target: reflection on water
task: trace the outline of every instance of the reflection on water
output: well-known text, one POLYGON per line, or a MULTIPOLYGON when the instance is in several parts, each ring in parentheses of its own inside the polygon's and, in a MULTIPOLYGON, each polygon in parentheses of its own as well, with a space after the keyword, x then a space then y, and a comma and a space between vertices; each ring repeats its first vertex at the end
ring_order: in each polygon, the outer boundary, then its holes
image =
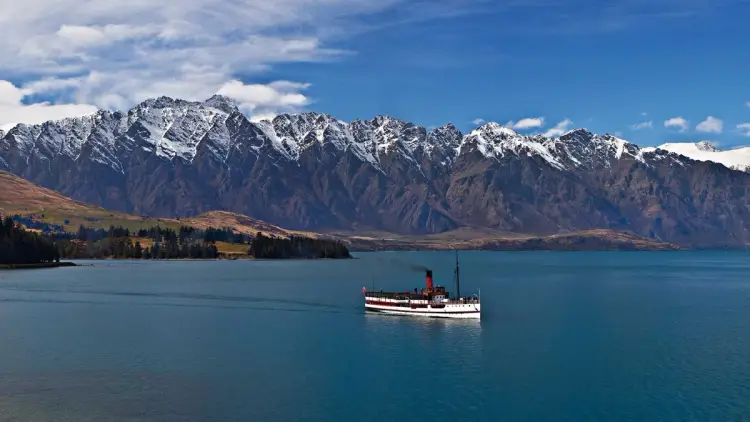
MULTIPOLYGON (((421 317, 399 316, 364 312, 365 328, 368 339, 374 343, 381 344, 383 339, 398 347, 399 343, 424 349, 432 353, 437 351, 441 353, 454 354, 460 356, 473 355, 481 351, 481 340, 482 326, 480 320, 429 318, 421 317)), ((475 355, 476 359, 482 355, 475 355)))
POLYGON ((394 339, 404 337, 423 339, 428 343, 437 338, 449 341, 454 340, 455 344, 470 345, 478 346, 481 341, 482 326, 481 320, 463 319, 432 318, 382 314, 384 313, 363 312, 366 331, 374 337, 383 336, 394 339))
MULTIPOLYGON (((461 419, 470 420, 479 416, 475 412, 486 404, 487 394, 483 367, 486 363, 482 341, 482 325, 480 320, 433 318, 389 315, 378 313, 365 313, 363 317, 365 343, 370 352, 369 364, 378 369, 376 377, 399 381, 397 385, 384 386, 382 390, 389 390, 389 396, 413 396, 415 391, 425 390, 429 402, 440 403, 440 406, 425 406, 420 412, 420 418, 441 420, 443 412, 448 411, 463 415, 461 419)), ((392 411, 397 413, 399 404, 394 404, 392 411)))
POLYGON ((408 324, 420 326, 426 329, 431 328, 449 330, 447 331, 459 329, 463 334, 470 332, 478 336, 481 332, 481 320, 473 319, 430 318, 430 317, 405 316, 401 315, 390 315, 385 313, 373 312, 364 312, 365 319, 368 323, 372 323, 374 328, 378 328, 392 324, 399 325, 404 324, 408 324))

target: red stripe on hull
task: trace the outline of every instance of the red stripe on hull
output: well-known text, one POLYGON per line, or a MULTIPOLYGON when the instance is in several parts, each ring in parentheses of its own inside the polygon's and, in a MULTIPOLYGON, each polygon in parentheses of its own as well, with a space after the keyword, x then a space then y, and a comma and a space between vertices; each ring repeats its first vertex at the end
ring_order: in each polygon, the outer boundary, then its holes
POLYGON ((414 313, 418 313, 423 315, 427 315, 431 314, 436 316, 445 315, 456 315, 477 314, 481 313, 477 310, 454 311, 440 312, 430 311, 426 309, 424 310, 413 310, 410 308, 402 308, 400 309, 393 307, 390 309, 370 308, 366 307, 365 310, 375 312, 391 312, 414 313))

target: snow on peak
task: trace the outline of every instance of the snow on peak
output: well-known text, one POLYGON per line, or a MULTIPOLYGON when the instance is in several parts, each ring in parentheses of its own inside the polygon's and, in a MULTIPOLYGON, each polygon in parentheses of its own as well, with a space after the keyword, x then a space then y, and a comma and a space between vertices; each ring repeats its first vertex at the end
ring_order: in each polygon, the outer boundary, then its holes
POLYGON ((567 169, 560 159, 552 153, 546 144, 546 138, 538 136, 523 136, 508 128, 493 122, 490 122, 476 129, 466 136, 461 145, 475 145, 478 151, 486 157, 498 159, 510 155, 520 156, 525 155, 531 157, 536 156, 540 157, 554 167, 560 170, 567 169))
POLYGON ((471 134, 480 133, 487 134, 491 134, 492 136, 507 137, 517 137, 520 135, 512 129, 501 125, 495 122, 488 122, 471 132, 471 134))
POLYGON ((577 128, 568 131, 564 133, 564 134, 559 137, 563 138, 577 136, 589 137, 593 136, 593 133, 591 132, 586 128, 577 128))
POLYGON ((373 120, 378 126, 376 130, 377 136, 376 141, 378 148, 386 152, 395 146, 403 146, 409 153, 413 153, 417 148, 423 145, 427 135, 425 128, 401 120, 385 117, 387 118, 373 120))
POLYGON ((450 148, 456 148, 460 146, 463 135, 461 131, 452 124, 447 124, 447 125, 430 130, 425 141, 425 149, 430 150, 434 148, 442 149, 447 147, 450 148))
POLYGON ((322 146, 331 145, 338 151, 349 151, 364 162, 368 162, 379 169, 380 156, 394 151, 415 162, 412 154, 425 142, 426 132, 424 128, 387 116, 377 116, 370 120, 356 120, 351 123, 346 123, 327 114, 304 112, 295 114, 284 114, 277 116, 271 121, 263 121, 256 123, 269 138, 273 147, 289 160, 298 160, 306 150, 316 145, 322 146))
POLYGON ((255 123, 271 142, 271 146, 289 160, 293 160, 298 157, 299 149, 295 141, 290 144, 290 139, 281 137, 278 135, 273 121, 266 120, 262 120, 255 123))
POLYGON ((0 125, 0 138, 4 137, 8 132, 16 126, 19 124, 17 123, 10 123, 6 124, 0 125))
MULTIPOLYGON (((171 160, 178 157, 191 163, 197 153, 198 146, 204 137, 217 125, 224 125, 231 114, 238 110, 233 100, 221 95, 215 95, 203 102, 191 102, 164 96, 157 98, 147 99, 129 111, 125 125, 129 128, 137 127, 135 136, 129 134, 125 135, 130 143, 167 160, 171 160)), ((223 144, 223 146, 217 146, 217 158, 224 155, 218 152, 228 148, 229 141, 212 137, 212 142, 223 144)))
POLYGON ((426 138, 422 148, 423 152, 426 156, 431 158, 443 166, 448 166, 452 164, 455 159, 460 153, 461 144, 464 136, 458 128, 451 124, 450 124, 430 130, 426 138))
POLYGON ((697 149, 701 151, 714 152, 718 152, 719 150, 713 146, 713 144, 709 141, 700 141, 695 144, 697 149))
POLYGON ((574 129, 567 132, 560 136, 559 139, 564 140, 582 142, 587 142, 591 140, 595 135, 587 129, 583 128, 577 128, 579 129, 574 129))
POLYGON ((221 111, 227 114, 231 114, 239 111, 237 102, 232 99, 228 97, 223 95, 216 94, 211 97, 202 103, 203 107, 213 108, 221 111))
POLYGON ((519 134, 513 130, 493 122, 490 122, 474 130, 466 137, 464 144, 476 144, 477 149, 485 156, 498 158, 510 154, 517 155, 538 156, 556 168, 562 170, 574 167, 591 166, 610 166, 613 159, 619 159, 626 154, 643 161, 638 152, 638 148, 627 141, 610 135, 596 135, 584 128, 569 131, 558 138, 549 138, 539 135, 526 136, 519 134))
MULTIPOLYGON (((206 151, 218 161, 225 162, 234 148, 254 148, 257 154, 264 144, 288 161, 299 161, 311 148, 321 148, 329 154, 350 153, 380 170, 384 158, 404 160, 421 170, 426 160, 442 167, 450 167, 466 147, 478 151, 486 157, 497 160, 510 156, 524 156, 537 157, 559 170, 598 166, 610 166, 615 161, 628 156, 643 161, 643 150, 623 139, 609 135, 596 135, 585 129, 574 129, 554 139, 538 135, 526 136, 495 122, 489 122, 464 135, 452 123, 428 131, 423 127, 390 116, 380 115, 368 120, 341 121, 327 114, 312 112, 279 115, 270 120, 252 123, 240 113, 233 99, 220 95, 215 95, 201 102, 193 102, 164 96, 145 100, 125 113, 104 111, 81 117, 47 122, 41 125, 16 125, 0 128, 0 141, 27 158, 35 154, 49 161, 62 154, 76 161, 83 152, 90 159, 119 171, 125 168, 119 160, 128 159, 133 151, 144 151, 170 161, 178 158, 192 163, 199 151, 206 151)), ((717 152, 699 144, 694 148, 705 153, 717 152)))
POLYGON ((184 106, 191 103, 185 100, 176 99, 166 96, 162 96, 155 98, 149 98, 140 103, 134 108, 138 109, 145 108, 143 109, 156 108, 167 108, 184 106))
POLYGON ((641 150, 635 145, 626 140, 607 134, 601 135, 595 134, 585 129, 575 129, 564 134, 557 138, 549 139, 546 143, 551 151, 553 151, 565 161, 569 160, 575 167, 611 167, 614 160, 621 160, 625 155, 641 162, 645 162, 641 150))
POLYGON ((290 160, 298 160, 303 151, 316 144, 323 145, 326 141, 331 142, 339 151, 347 148, 349 135, 346 131, 345 124, 328 115, 314 112, 305 112, 296 114, 282 114, 277 116, 271 121, 263 121, 258 124, 271 140, 272 146, 290 160))
POLYGON ((272 145, 290 160, 297 160, 305 150, 315 145, 333 145, 336 151, 349 151, 363 161, 368 162, 379 168, 381 157, 394 154, 407 160, 417 167, 425 155, 436 159, 444 165, 450 164, 457 154, 463 136, 457 128, 450 124, 433 130, 428 133, 425 128, 390 116, 379 115, 369 120, 358 119, 348 123, 336 119, 330 115, 312 112, 305 112, 296 114, 284 114, 277 116, 271 121, 257 123, 272 141, 272 145), (433 157, 433 151, 440 152, 433 157))
MULTIPOLYGON (((633 144, 621 138, 615 136, 609 135, 605 135, 602 139, 606 142, 608 142, 615 151, 615 158, 620 159, 624 153, 626 153, 628 145, 629 146, 633 144)), ((634 154, 630 154, 637 158, 641 156, 634 154)))
POLYGON ((695 143, 666 143, 655 148, 686 157, 696 161, 712 162, 720 164, 732 169, 746 171, 750 171, 750 147, 740 147, 728 150, 720 150, 716 148, 708 141, 703 141, 695 143))

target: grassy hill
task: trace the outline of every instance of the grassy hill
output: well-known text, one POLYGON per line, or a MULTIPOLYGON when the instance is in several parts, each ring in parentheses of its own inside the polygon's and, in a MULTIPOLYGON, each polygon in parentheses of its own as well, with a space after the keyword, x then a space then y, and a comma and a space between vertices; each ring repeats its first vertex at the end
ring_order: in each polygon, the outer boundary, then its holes
POLYGON ((288 230, 275 225, 246 216, 229 212, 219 211, 208 212, 191 218, 179 219, 138 216, 106 209, 71 199, 54 191, 40 186, 7 172, 0 171, 0 214, 30 217, 35 221, 62 226, 67 232, 76 232, 79 226, 107 229, 111 226, 120 226, 133 231, 143 228, 150 228, 158 225, 167 228, 177 229, 181 226, 191 226, 199 229, 216 228, 232 228, 238 232, 253 235, 258 232, 283 237, 293 234, 310 236, 315 234, 288 230))

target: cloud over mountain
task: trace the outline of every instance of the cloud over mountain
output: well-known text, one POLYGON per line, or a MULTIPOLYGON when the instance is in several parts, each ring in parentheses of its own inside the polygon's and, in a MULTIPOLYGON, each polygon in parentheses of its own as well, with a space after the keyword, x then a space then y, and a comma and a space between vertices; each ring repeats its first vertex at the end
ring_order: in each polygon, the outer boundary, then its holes
POLYGON ((723 132, 723 120, 719 119, 709 115, 706 119, 697 125, 696 130, 703 133, 714 133, 718 134, 723 132))
POLYGON ((559 136, 565 133, 572 124, 573 123, 570 119, 565 119, 554 126, 556 127, 551 128, 544 133, 544 137, 552 137, 559 136))
POLYGON ((681 131, 685 131, 688 127, 688 122, 685 118, 681 117, 674 117, 669 119, 664 122, 664 128, 676 128, 681 131))
POLYGON ((631 128, 632 130, 636 130, 651 129, 652 127, 653 122, 651 121, 645 121, 632 125, 631 128))
POLYGON ((516 130, 523 130, 527 129, 543 127, 544 125, 544 117, 536 117, 534 118, 523 118, 516 122, 511 121, 507 123, 507 126, 512 128, 516 130))
POLYGON ((146 98, 164 95, 197 100, 219 92, 235 96, 249 113, 265 116, 297 110, 311 101, 302 93, 308 86, 307 81, 273 81, 261 84, 248 82, 253 76, 279 63, 328 61, 347 55, 347 51, 328 47, 326 43, 340 37, 362 17, 398 6, 403 0, 368 1, 364 0, 282 0, 271 3, 260 0, 185 0, 178 3, 133 0, 128 2, 63 0, 52 2, 41 0, 26 1, 0 0, 0 57, 0 75, 18 76, 11 85, 22 98, 4 102, 0 124, 35 121, 39 110, 57 113, 46 116, 52 118, 98 107, 125 109, 146 98), (32 104, 39 98, 54 98, 55 104, 28 105, 19 101, 29 97, 32 104))

